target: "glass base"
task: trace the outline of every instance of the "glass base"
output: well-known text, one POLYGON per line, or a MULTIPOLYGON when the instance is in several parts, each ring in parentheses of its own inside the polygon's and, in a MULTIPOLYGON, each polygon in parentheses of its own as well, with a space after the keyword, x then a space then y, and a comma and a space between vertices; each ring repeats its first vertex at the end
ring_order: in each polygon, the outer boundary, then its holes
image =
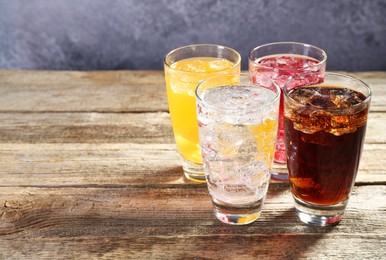
POLYGON ((206 180, 202 164, 196 164, 188 161, 182 158, 183 162, 182 164, 185 177, 190 180, 193 181, 201 183, 205 183, 207 181, 206 180))
POLYGON ((271 179, 277 181, 279 181, 288 182, 289 178, 288 174, 287 165, 285 164, 281 164, 273 163, 273 166, 271 172, 271 179))
POLYGON ((276 147, 274 157, 274 162, 280 164, 285 164, 286 162, 286 151, 283 145, 280 146, 276 145, 276 147))
POLYGON ((315 225, 320 226, 326 226, 337 225, 342 218, 346 207, 349 199, 347 199, 337 204, 331 205, 325 206, 327 205, 317 205, 304 202, 294 196, 296 213, 301 221, 307 224, 315 225))
POLYGON ((271 174, 271 179, 278 181, 284 181, 288 182, 289 178, 287 172, 280 172, 272 171, 271 174))
POLYGON ((212 198, 213 210, 216 217, 222 222, 227 224, 236 225, 244 225, 252 223, 260 217, 263 203, 264 203, 264 198, 254 203, 245 205, 231 205, 215 199, 216 198, 212 198))

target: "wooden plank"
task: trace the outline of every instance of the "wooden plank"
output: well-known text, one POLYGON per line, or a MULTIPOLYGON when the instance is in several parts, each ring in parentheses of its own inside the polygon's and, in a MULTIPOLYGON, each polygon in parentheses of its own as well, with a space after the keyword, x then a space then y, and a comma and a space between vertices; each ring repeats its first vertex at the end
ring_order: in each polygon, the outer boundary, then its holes
POLYGON ((385 112, 386 108, 386 71, 381 71, 383 72, 354 72, 348 73, 362 80, 369 85, 372 91, 372 98, 370 110, 373 111, 377 111, 377 112, 381 111, 385 112))
POLYGON ((386 255, 386 186, 363 186, 355 187, 344 217, 340 224, 334 227, 317 227, 304 225, 298 220, 293 208, 291 196, 285 184, 271 185, 261 218, 248 226, 234 226, 223 224, 212 215, 210 198, 204 185, 187 186, 183 189, 175 188, 65 188, 24 188, 20 187, 0 188, 0 234, 1 258, 17 257, 51 257, 68 258, 111 257, 140 259, 155 258, 204 258, 217 259, 220 255, 230 259, 238 257, 249 259, 256 258, 349 258, 359 259, 368 258, 379 259, 386 255))
POLYGON ((371 143, 386 144, 386 113, 380 112, 376 113, 369 113, 366 131, 366 135, 365 142, 367 143, 371 143))
POLYGON ((68 111, 115 112, 168 111, 165 85, 163 71, 111 71, 85 72, 63 71, 0 71, 0 111, 16 111, 20 112, 43 111, 65 112, 68 111))
POLYGON ((386 146, 383 144, 365 144, 363 150, 358 172, 357 178, 356 179, 356 183, 379 183, 386 184, 386 155, 385 157, 386 151, 386 146))
POLYGON ((59 113, 0 113, 0 143, 107 143, 124 143, 128 142, 139 143, 174 143, 173 135, 170 118, 168 113, 164 112, 152 113, 154 112, 144 113, 59 113))
MULTIPOLYGON (((21 112, 46 111, 66 112, 71 111, 96 112, 109 112, 168 111, 166 92, 163 71, 109 71, 81 72, 59 71, 0 71, 0 111, 17 111, 21 112)), ((350 73, 368 83, 373 91, 372 111, 381 111, 386 112, 386 72, 368 72, 364 73, 350 73)))
POLYGON ((4 249, 0 253, 0 257, 4 259, 136 259, 256 259, 353 259, 384 259, 386 242, 384 238, 376 235, 336 236, 325 234, 307 235, 289 234, 277 235, 262 235, 256 234, 244 235, 212 234, 210 235, 180 236, 176 237, 154 236, 143 238, 132 238, 124 236, 81 238, 67 238, 33 239, 29 238, 9 240, 0 240, 0 246, 4 249))
MULTIPOLYGON (((165 112, 133 113, 59 113, 0 113, 0 143, 37 143, 41 142, 48 143, 123 143, 127 142, 138 143, 174 143, 173 134, 169 114, 165 112)), ((380 112, 378 113, 370 113, 367 126, 366 143, 386 143, 386 113, 380 112)))
MULTIPOLYGON (((178 152, 173 144, 79 144, 75 143, 65 144, 14 144, 0 144, 0 166, 2 177, 0 186, 85 186, 107 186, 111 185, 144 186, 148 185, 162 187, 185 185, 192 183, 184 179, 178 152)), ((357 179, 357 184, 386 184, 386 179, 386 146, 379 144, 365 144, 357 179)))
POLYGON ((52 185, 56 186, 71 185, 163 185, 186 183, 180 164, 180 158, 173 144, 43 144, 0 144, 0 167, 4 180, 0 185, 32 185, 43 186, 52 185))

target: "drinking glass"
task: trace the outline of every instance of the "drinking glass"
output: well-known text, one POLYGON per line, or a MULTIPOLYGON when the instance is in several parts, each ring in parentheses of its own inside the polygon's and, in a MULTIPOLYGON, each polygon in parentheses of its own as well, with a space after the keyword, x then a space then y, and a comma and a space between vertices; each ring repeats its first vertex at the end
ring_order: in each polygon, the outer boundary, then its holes
MULTIPOLYGON (((270 77, 282 89, 291 76, 302 75, 301 77, 296 77, 296 84, 301 85, 307 83, 317 83, 322 81, 326 66, 327 55, 322 49, 305 43, 287 42, 277 42, 259 46, 252 50, 249 55, 249 73, 253 76, 254 82, 259 82, 261 76, 270 77)), ((281 94, 279 113, 279 122, 274 160, 276 163, 283 164, 286 162, 284 138, 283 111, 284 107, 283 94, 281 94)), ((272 172, 272 178, 279 180, 288 180, 288 173, 272 172)))
POLYGON ((209 192, 212 197, 213 209, 217 218, 225 223, 239 225, 251 223, 259 218, 269 184, 274 152, 274 145, 276 137, 280 89, 274 82, 267 79, 264 86, 252 83, 247 73, 239 75, 222 75, 209 78, 200 83, 196 89, 198 122, 199 126, 199 134, 204 167, 209 192))
POLYGON ((184 173, 187 179, 199 182, 205 182, 205 177, 202 166, 202 159, 199 145, 198 130, 196 112, 196 104, 194 92, 199 82, 209 77, 219 74, 236 74, 240 73, 240 66, 241 58, 239 53, 232 49, 224 46, 207 44, 197 44, 178 48, 170 52, 165 56, 164 61, 165 78, 167 91, 170 115, 176 144, 179 152, 182 157, 182 164, 184 173))
POLYGON ((294 78, 284 86, 285 104, 285 135, 290 188, 295 202, 295 208, 299 218, 303 222, 323 226, 337 224, 342 219, 357 173, 365 134, 367 119, 371 96, 371 90, 363 81, 347 75, 334 73, 325 73, 324 82, 317 84, 304 84, 300 87, 294 78))

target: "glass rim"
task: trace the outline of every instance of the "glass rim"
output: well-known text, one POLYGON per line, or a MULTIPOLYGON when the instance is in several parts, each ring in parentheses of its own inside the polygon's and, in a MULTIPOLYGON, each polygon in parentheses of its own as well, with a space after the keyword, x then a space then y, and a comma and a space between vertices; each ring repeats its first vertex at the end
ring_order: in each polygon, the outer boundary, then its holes
MULTIPOLYGON (((210 80, 219 77, 230 76, 234 76, 234 74, 230 73, 226 74, 224 74, 212 76, 203 80, 199 83, 195 89, 195 95, 198 100, 203 103, 207 106, 212 108, 231 111, 235 111, 239 109, 237 108, 225 107, 217 105, 209 104, 203 100, 200 96, 198 92, 199 88, 205 83, 210 80)), ((275 87, 276 91, 275 95, 271 100, 267 101, 264 105, 271 104, 277 101, 277 99, 280 99, 281 90, 279 86, 271 79, 269 77, 263 76, 265 80, 266 79, 275 87)), ((239 73, 240 78, 243 77, 248 77, 250 81, 249 81, 253 86, 260 87, 268 89, 269 88, 262 86, 264 85, 254 83, 251 81, 251 77, 252 76, 247 73, 239 73)), ((231 84, 226 86, 232 86, 238 85, 243 86, 242 82, 239 84, 231 84)), ((217 87, 225 86, 226 85, 218 85, 217 87)))
MULTIPOLYGON (((341 111, 345 109, 354 109, 370 102, 372 96, 372 92, 371 89, 368 84, 358 78, 355 77, 347 74, 342 73, 330 72, 325 72, 324 77, 329 76, 336 76, 348 79, 354 81, 358 83, 366 89, 368 93, 367 95, 361 92, 360 93, 365 95, 365 99, 363 100, 359 103, 351 106, 347 108, 322 108, 322 107, 310 104, 311 105, 307 105, 307 107, 311 108, 314 110, 335 111, 341 111)), ((283 88, 283 92, 285 96, 290 102, 294 103, 299 104, 299 102, 290 97, 289 94, 292 89, 288 91, 287 87, 288 83, 302 75, 301 73, 300 75, 291 77, 288 79, 283 88)), ((318 83, 306 85, 292 88, 294 89, 311 86, 316 86, 324 84, 324 82, 320 82, 322 83, 318 83)), ((353 89, 349 87, 351 86, 343 86, 349 89, 353 89)), ((306 106, 306 105, 301 104, 303 105, 301 106, 306 106)), ((342 85, 338 85, 336 86, 340 86, 342 85)))
POLYGON ((172 50, 165 55, 163 59, 164 66, 171 70, 189 74, 191 73, 198 74, 206 74, 209 72, 191 72, 172 68, 171 65, 175 63, 173 63, 169 64, 166 60, 169 56, 178 51, 194 47, 215 47, 223 49, 226 49, 236 54, 237 58, 237 62, 236 62, 230 67, 220 70, 214 72, 216 73, 221 72, 232 69, 240 65, 241 63, 241 56, 239 52, 232 48, 223 45, 213 44, 189 44, 191 45, 187 45, 181 46, 172 50))
MULTIPOLYGON (((261 45, 260 45, 251 50, 248 56, 249 61, 255 62, 258 59, 252 60, 252 58, 251 57, 253 52, 257 50, 268 46, 279 45, 290 45, 307 46, 317 50, 321 52, 322 54, 323 59, 318 62, 319 63, 314 64, 311 66, 309 67, 314 67, 322 65, 324 63, 326 63, 327 59, 327 53, 322 49, 321 48, 311 44, 299 42, 270 42, 272 43, 268 43, 261 45)), ((271 68, 271 67, 263 65, 260 65, 260 67, 265 68, 271 68)), ((276 53, 279 54, 287 54, 285 53, 276 53)), ((263 56, 260 58, 267 56, 269 56, 270 55, 267 55, 263 56)), ((284 69, 278 68, 278 70, 282 70, 284 69)), ((292 53, 287 53, 290 54, 292 53)), ((274 55, 276 54, 271 54, 274 55)), ((298 69, 301 70, 303 69, 298 69)))

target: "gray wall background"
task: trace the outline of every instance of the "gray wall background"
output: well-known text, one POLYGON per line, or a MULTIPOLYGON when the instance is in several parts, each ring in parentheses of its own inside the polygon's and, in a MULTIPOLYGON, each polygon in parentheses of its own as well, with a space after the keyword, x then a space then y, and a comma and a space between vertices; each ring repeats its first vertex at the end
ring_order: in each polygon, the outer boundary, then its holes
POLYGON ((247 55, 252 48, 265 43, 279 41, 298 41, 316 45, 324 49, 328 54, 327 69, 353 71, 386 70, 386 0, 246 0, 242 1, 196 0, 34 0, 0 0, 0 69, 45 69, 78 70, 131 69, 163 69, 162 59, 167 52, 179 46, 195 43, 215 43, 233 47, 241 53, 243 59, 242 68, 247 69, 247 55))

